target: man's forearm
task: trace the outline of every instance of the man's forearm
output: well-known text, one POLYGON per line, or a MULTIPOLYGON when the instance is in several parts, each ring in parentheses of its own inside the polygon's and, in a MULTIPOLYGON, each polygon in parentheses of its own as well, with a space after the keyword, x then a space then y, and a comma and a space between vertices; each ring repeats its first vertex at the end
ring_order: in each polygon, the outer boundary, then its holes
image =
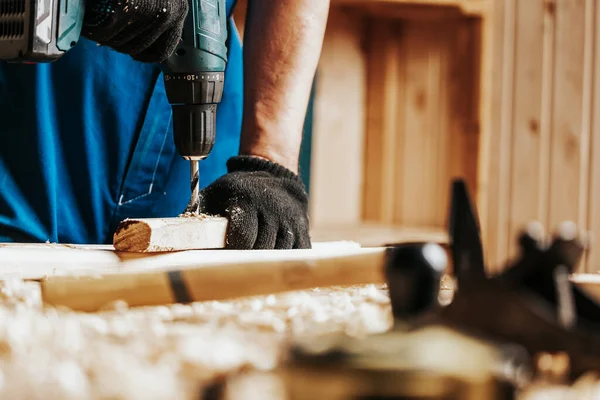
POLYGON ((313 79, 320 55, 329 7, 329 0, 249 0, 244 45, 244 114, 240 150, 240 154, 260 156, 271 160, 297 172, 299 151, 302 138, 302 131, 313 79))

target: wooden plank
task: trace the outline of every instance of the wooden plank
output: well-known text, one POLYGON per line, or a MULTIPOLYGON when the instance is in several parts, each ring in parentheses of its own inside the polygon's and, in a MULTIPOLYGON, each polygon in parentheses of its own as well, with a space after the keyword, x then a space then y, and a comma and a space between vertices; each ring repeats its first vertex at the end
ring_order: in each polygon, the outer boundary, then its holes
POLYGON ((542 191, 543 175, 547 174, 548 152, 542 151, 543 143, 548 137, 547 121, 541 122, 542 112, 542 99, 553 95, 548 91, 552 88, 544 84, 544 80, 551 74, 543 74, 548 70, 543 68, 544 52, 553 50, 541 45, 544 41, 544 35, 548 33, 544 28, 544 8, 540 1, 518 1, 515 5, 515 14, 514 37, 519 39, 514 41, 514 65, 513 80, 514 94, 512 104, 511 120, 506 121, 506 134, 509 138, 508 178, 510 182, 508 186, 508 241, 506 249, 508 257, 515 257, 517 250, 516 233, 532 220, 537 220, 545 224, 547 218, 539 204, 546 199, 546 193, 542 191))
POLYGON ((118 254, 106 249, 112 249, 112 245, 108 248, 74 248, 69 246, 48 244, 31 244, 23 245, 10 243, 0 246, 0 280, 15 278, 22 279, 41 279, 48 276, 72 274, 95 274, 99 271, 114 270, 120 268, 121 260, 118 254))
MULTIPOLYGON (((362 216, 364 221, 391 223, 393 219, 393 210, 395 195, 395 187, 399 184, 395 160, 398 156, 396 143, 398 129, 397 124, 403 117, 398 106, 399 97, 401 93, 398 80, 402 79, 399 49, 395 42, 393 23, 374 20, 370 22, 368 37, 368 82, 367 105, 367 133, 365 147, 364 184, 362 216)), ((402 196, 395 200, 400 201, 402 196)))
POLYGON ((479 64, 477 84, 473 89, 477 96, 476 110, 478 119, 479 134, 477 146, 476 185, 477 189, 473 196, 479 215, 484 251, 488 246, 486 233, 488 229, 489 203, 489 183, 490 171, 489 167, 492 136, 492 107, 494 79, 498 78, 494 74, 494 58, 496 54, 494 31, 495 27, 494 20, 494 2, 489 4, 485 12, 481 17, 475 27, 478 36, 477 51, 474 60, 479 64))
POLYGON ((555 92, 554 83, 556 48, 556 20, 555 9, 552 2, 543 3, 543 18, 544 23, 543 28, 543 60, 541 73, 542 77, 540 127, 540 177, 540 196, 538 200, 538 213, 540 221, 548 228, 549 222, 549 203, 548 194, 550 191, 550 170, 551 142, 553 127, 553 112, 555 92))
MULTIPOLYGON (((594 69, 596 54, 595 48, 596 44, 595 32, 596 32, 596 0, 585 0, 584 18, 584 35, 585 39, 584 46, 583 75, 582 101, 583 103, 581 113, 582 123, 581 142, 580 146, 581 150, 580 166, 581 170, 579 192, 579 209, 581 210, 577 223, 581 230, 588 230, 590 226, 590 200, 592 197, 592 189, 590 179, 592 179, 593 171, 592 158, 593 160, 592 132, 594 121, 593 111, 594 105, 594 69)), ((589 260, 589 255, 587 251, 576 269, 577 272, 585 272, 590 271, 589 260)))
POLYGON ((594 53, 593 56, 594 63, 593 67, 592 100, 592 132, 594 132, 590 139, 590 170, 589 179, 588 228, 594 235, 591 247, 587 254, 586 266, 585 271, 591 273, 595 273, 600 272, 600 252, 599 254, 600 239, 600 137, 598 133, 600 130, 600 28, 600 7, 597 3, 595 9, 592 14, 594 19, 593 44, 594 53))
MULTIPOLYGON (((335 256, 302 250, 279 251, 286 254, 278 259, 239 263, 220 263, 215 265, 181 268, 168 267, 168 269, 137 272, 123 272, 93 276, 60 276, 47 279, 41 282, 42 299, 47 305, 67 307, 75 311, 95 312, 115 301, 123 301, 132 307, 230 299, 249 296, 261 295, 319 287, 342 286, 385 282, 383 267, 386 253, 384 248, 371 248, 335 256)), ((193 253, 187 253, 188 257, 194 257, 193 253)))
POLYGON ((513 110, 514 94, 513 78, 515 61, 514 49, 515 41, 516 0, 507 0, 504 8, 502 52, 502 80, 500 104, 501 108, 499 118, 500 122, 499 129, 499 136, 497 144, 498 157, 497 172, 497 189, 497 217, 495 226, 489 226, 488 229, 493 230, 496 237, 494 241, 495 256, 492 260, 493 263, 501 263, 508 253, 509 234, 509 192, 510 188, 509 159, 512 114, 513 110))
MULTIPOLYGON (((263 260, 285 260, 292 252, 277 250, 191 250, 178 252, 148 253, 118 252, 110 245, 97 245, 93 246, 64 244, 22 244, 9 243, 0 245, 0 280, 15 278, 37 280, 52 276, 75 275, 94 275, 127 271, 145 271, 170 267, 184 268, 233 263, 257 262, 263 260)), ((312 249, 303 250, 299 255, 324 254, 328 255, 351 254, 355 251, 360 251, 360 244, 348 241, 332 241, 328 242, 314 242, 312 249)))
POLYGON ((224 248, 226 244, 226 236, 228 219, 221 217, 197 216, 168 218, 127 219, 121 222, 114 233, 113 244, 118 251, 141 252, 156 252, 224 248))
POLYGON ((508 194, 507 153, 509 148, 510 130, 505 124, 512 119, 513 87, 511 82, 514 65, 514 58, 515 0, 495 1, 492 14, 493 22, 493 55, 491 69, 494 83, 491 89, 490 133, 484 144, 487 156, 480 168, 486 168, 485 193, 486 193, 485 228, 483 232, 484 254, 489 271, 493 273, 497 271, 498 266, 504 263, 508 248, 508 212, 506 208, 509 200, 508 194))
POLYGON ((363 180, 362 172, 365 124, 366 78, 366 65, 361 43, 363 24, 361 16, 332 8, 329 18, 316 80, 311 163, 310 212, 312 225, 320 225, 354 223, 361 220, 363 180))
POLYGON ((440 143, 438 151, 438 178, 434 194, 439 200, 437 207, 437 224, 447 223, 447 212, 450 181, 459 177, 466 181, 471 194, 476 198, 478 190, 479 139, 480 133, 480 116, 478 112, 478 103, 480 99, 479 86, 482 65, 480 57, 481 34, 480 19, 468 19, 462 18, 447 25, 446 29, 439 31, 438 35, 444 37, 443 46, 439 51, 444 57, 440 62, 442 71, 440 84, 440 108, 437 113, 439 121, 447 121, 438 127, 436 142, 440 143))
POLYGON ((557 0, 554 11, 556 14, 554 88, 554 92, 550 165, 549 205, 548 226, 552 228, 566 220, 577 222, 585 219, 586 210, 580 208, 580 197, 582 193, 582 170, 588 167, 582 165, 582 157, 583 129, 582 118, 584 75, 583 71, 585 34, 585 0, 557 0))
POLYGON ((396 86, 395 90, 401 93, 404 99, 397 104, 397 111, 390 114, 399 116, 398 129, 394 134, 398 135, 396 157, 391 157, 392 169, 399 172, 402 176, 392 196, 403 200, 397 202, 394 212, 393 222, 407 226, 435 226, 436 191, 436 169, 439 142, 438 127, 443 124, 439 110, 440 92, 441 47, 435 37, 435 28, 429 23, 410 21, 403 26, 400 50, 400 58, 404 64, 401 86, 396 86))

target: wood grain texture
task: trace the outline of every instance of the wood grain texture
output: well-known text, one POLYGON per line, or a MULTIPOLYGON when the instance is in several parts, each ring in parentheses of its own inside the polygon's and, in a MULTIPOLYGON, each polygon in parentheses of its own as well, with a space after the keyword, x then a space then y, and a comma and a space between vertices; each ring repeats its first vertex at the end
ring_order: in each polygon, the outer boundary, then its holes
MULTIPOLYGON (((531 1, 507 0, 497 2, 493 13, 494 33, 493 67, 496 78, 493 82, 492 142, 489 146, 498 150, 491 152, 489 161, 481 168, 487 168, 488 182, 485 240, 488 259, 495 264, 516 254, 516 236, 526 223, 538 219, 551 232, 561 221, 570 220, 576 222, 582 230, 598 230, 600 224, 593 222, 598 219, 597 183, 598 131, 597 115, 599 69, 598 64, 598 2, 594 0, 539 0, 531 1)), ((587 271, 598 270, 594 257, 587 254, 579 268, 587 271)), ((596 238, 591 251, 600 243, 596 238)))
MULTIPOLYGON (((544 47, 539 44, 543 42, 544 28, 543 14, 540 10, 540 3, 516 1, 512 10, 514 14, 510 18, 514 19, 514 32, 512 38, 513 49, 512 76, 514 80, 513 95, 515 90, 519 90, 519 96, 507 96, 506 107, 512 101, 512 111, 506 114, 504 137, 508 142, 510 159, 505 165, 511 164, 505 178, 509 180, 507 197, 505 207, 507 218, 505 232, 515 232, 523 228, 525 223, 532 219, 545 220, 544 209, 538 206, 543 197, 541 175, 546 173, 548 161, 548 152, 543 152, 543 142, 547 142, 547 121, 541 121, 543 97, 548 95, 543 84, 544 76, 542 72, 544 47)), ((505 250, 510 257, 517 255, 517 241, 506 238, 505 250)))
POLYGON ((401 43, 396 44, 393 38, 398 38, 394 33, 394 25, 388 21, 370 21, 368 35, 368 84, 367 107, 367 133, 365 145, 364 184, 362 219, 366 221, 376 221, 390 224, 393 220, 394 201, 401 201, 402 197, 396 198, 396 187, 402 183, 397 181, 401 179, 394 160, 398 158, 399 134, 398 120, 402 119, 404 115, 398 105, 400 100, 403 75, 400 70, 400 49, 401 43))
MULTIPOLYGON (((343 286, 385 282, 383 271, 385 248, 371 248, 345 252, 341 254, 301 250, 279 251, 278 257, 272 259, 264 258, 257 261, 246 260, 242 262, 207 264, 195 267, 191 258, 187 267, 174 267, 169 263, 160 268, 139 268, 134 272, 131 267, 120 271, 90 276, 56 276, 41 281, 42 297, 44 303, 54 306, 64 306, 76 311, 95 312, 113 301, 122 301, 131 307, 152 306, 182 302, 212 301, 306 289, 318 287, 343 286)), ((188 258, 195 255, 188 253, 188 258)))
POLYGON ((474 194, 477 190, 477 170, 479 125, 477 108, 479 68, 478 48, 480 41, 474 37, 481 31, 472 20, 455 17, 447 20, 439 21, 372 19, 369 25, 368 44, 368 82, 367 125, 363 217, 365 222, 410 227, 442 228, 446 226, 449 186, 451 179, 457 177, 466 178, 474 194))
POLYGON ((500 181, 498 171, 501 161, 499 148, 501 136, 500 132, 502 119, 501 115, 504 86, 497 81, 504 81, 504 68, 505 52, 503 47, 504 41, 505 14, 506 1, 494 1, 489 25, 491 49, 488 49, 490 75, 494 77, 494 81, 490 82, 489 91, 489 133, 482 138, 482 146, 479 153, 484 156, 479 167, 480 186, 480 194, 483 190, 484 207, 481 218, 483 222, 482 227, 482 238, 484 250, 484 256, 489 269, 493 270, 494 266, 498 261, 498 250, 500 234, 499 212, 503 198, 500 191, 500 181))
POLYGON ((600 242, 600 221, 600 24, 600 4, 596 1, 594 10, 591 14, 593 18, 593 41, 592 39, 593 60, 591 92, 591 111, 590 161, 588 212, 588 220, 587 229, 594 233, 595 239, 592 246, 588 252, 584 270, 591 273, 600 271, 600 255, 598 245, 600 242))
POLYGON ((552 131, 549 174, 550 174, 548 218, 547 226, 554 227, 564 220, 581 221, 585 211, 580 208, 580 195, 588 196, 582 185, 582 171, 589 167, 581 165, 583 125, 582 118, 584 73, 585 19, 585 0, 561 0, 556 2, 555 15, 555 49, 553 89, 555 93, 552 110, 552 131))
POLYGON ((355 223, 360 222, 362 185, 363 146, 365 133, 365 91, 366 69, 361 41, 363 32, 363 19, 361 15, 331 7, 316 79, 311 158, 310 214, 312 223, 316 226, 332 224, 355 223))
MULTIPOLYGON (((192 250, 173 252, 144 253, 116 251, 112 245, 34 244, 6 243, 0 245, 0 280, 16 279, 38 280, 56 276, 65 276, 100 275, 108 273, 135 272, 169 268, 190 268, 216 265, 224 263, 238 263, 277 260, 289 256, 290 252, 277 250, 229 250, 225 249, 209 250, 192 250)), ((351 253, 361 248, 357 242, 339 241, 313 242, 313 248, 303 251, 309 255, 314 254, 333 255, 351 253)), ((407 240, 414 240, 417 236, 408 234, 403 237, 407 240)))
POLYGON ((226 235, 228 220, 222 217, 193 216, 189 217, 132 219, 127 219, 121 222, 114 233, 113 244, 116 250, 134 252, 155 252, 203 249, 213 249, 224 248, 226 244, 226 235))

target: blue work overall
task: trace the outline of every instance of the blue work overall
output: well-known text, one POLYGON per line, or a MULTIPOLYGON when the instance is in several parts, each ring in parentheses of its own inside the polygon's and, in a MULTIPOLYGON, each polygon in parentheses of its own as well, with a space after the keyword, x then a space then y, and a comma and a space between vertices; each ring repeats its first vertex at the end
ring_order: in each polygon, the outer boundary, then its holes
MULTIPOLYGON (((126 217, 148 217, 175 216, 183 211, 190 197, 189 176, 189 162, 179 156, 173 146, 171 108, 166 98, 162 74, 157 65, 137 62, 125 55, 82 38, 77 46, 55 63, 34 65, 0 65, 0 242, 110 243, 117 224, 126 217)), ((226 0, 229 19, 228 60, 223 98, 218 108, 216 145, 208 158, 201 162, 201 187, 205 186, 226 172, 226 159, 238 152, 241 126, 243 95, 242 50, 240 38, 230 17, 236 0, 226 0)))

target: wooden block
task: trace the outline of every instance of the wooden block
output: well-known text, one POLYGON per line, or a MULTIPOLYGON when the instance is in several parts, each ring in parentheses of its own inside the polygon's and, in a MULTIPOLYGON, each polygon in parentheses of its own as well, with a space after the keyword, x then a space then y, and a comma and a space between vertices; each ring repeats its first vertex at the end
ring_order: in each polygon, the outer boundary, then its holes
POLYGON ((225 242, 228 219, 220 217, 198 216, 181 216, 174 218, 127 219, 121 222, 114 234, 113 243, 115 250, 133 252, 158 252, 203 249, 216 249, 225 247, 225 242))

